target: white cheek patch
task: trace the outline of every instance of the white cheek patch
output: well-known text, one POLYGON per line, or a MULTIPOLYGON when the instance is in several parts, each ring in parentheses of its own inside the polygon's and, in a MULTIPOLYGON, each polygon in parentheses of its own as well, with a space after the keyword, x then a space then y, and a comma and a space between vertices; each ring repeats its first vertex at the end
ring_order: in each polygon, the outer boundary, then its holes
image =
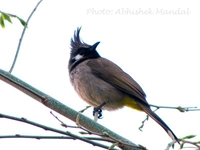
POLYGON ((76 61, 82 58, 84 56, 79 54, 74 57, 74 58, 76 61))

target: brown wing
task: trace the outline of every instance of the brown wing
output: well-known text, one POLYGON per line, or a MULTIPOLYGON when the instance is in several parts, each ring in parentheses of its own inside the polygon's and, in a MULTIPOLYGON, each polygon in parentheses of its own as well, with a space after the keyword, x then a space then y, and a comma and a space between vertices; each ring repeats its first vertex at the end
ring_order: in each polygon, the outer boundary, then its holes
POLYGON ((146 101, 146 96, 144 92, 137 82, 133 79, 126 73, 120 68, 112 62, 104 58, 99 58, 97 59, 93 59, 93 60, 88 62, 88 65, 91 69, 93 74, 105 81, 109 83, 115 87, 140 100, 148 104, 146 101))
POLYGON ((162 127, 174 141, 176 141, 179 143, 178 139, 174 133, 172 131, 165 123, 160 117, 151 110, 149 105, 146 100, 146 96, 144 92, 137 82, 133 79, 120 68, 116 65, 110 61, 104 58, 97 58, 99 59, 94 59, 90 61, 89 61, 87 65, 90 67, 93 74, 105 81, 117 88, 133 97, 136 101, 140 108, 144 111, 162 127))

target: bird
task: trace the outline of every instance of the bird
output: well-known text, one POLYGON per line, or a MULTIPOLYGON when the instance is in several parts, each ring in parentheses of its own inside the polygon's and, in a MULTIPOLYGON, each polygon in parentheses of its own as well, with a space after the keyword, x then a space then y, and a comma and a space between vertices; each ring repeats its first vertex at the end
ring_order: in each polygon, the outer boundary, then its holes
POLYGON ((101 109, 109 111, 117 110, 126 106, 144 112, 149 116, 163 128, 168 134, 174 142, 179 142, 178 138, 162 119, 155 113, 151 109, 149 104, 146 99, 146 95, 141 87, 130 75, 125 72, 117 65, 113 62, 107 59, 100 56, 96 49, 100 42, 90 45, 84 42, 80 37, 81 26, 74 31, 74 35, 71 39, 71 49, 70 56, 68 64, 68 68, 70 81, 75 90, 80 97, 87 103, 97 109, 97 111, 101 112, 101 109))

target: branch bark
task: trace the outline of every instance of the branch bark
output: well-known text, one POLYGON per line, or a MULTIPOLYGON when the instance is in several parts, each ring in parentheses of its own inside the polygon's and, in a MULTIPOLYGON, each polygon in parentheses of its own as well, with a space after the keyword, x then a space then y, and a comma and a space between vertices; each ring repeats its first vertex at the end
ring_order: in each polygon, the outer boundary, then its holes
POLYGON ((124 143, 128 144, 128 145, 120 144, 120 148, 121 148, 124 150, 137 150, 141 148, 137 147, 139 148, 128 146, 130 145, 137 146, 138 146, 129 140, 119 135, 94 121, 91 119, 83 115, 67 106, 61 103, 57 100, 50 96, 42 92, 28 84, 16 77, 5 71, 0 69, 0 79, 8 84, 12 86, 31 97, 39 102, 43 104, 47 107, 55 111, 73 121, 76 122, 77 117, 79 117, 79 124, 85 128, 93 132, 95 132, 101 134, 104 132, 108 133, 108 135, 115 139, 124 143))

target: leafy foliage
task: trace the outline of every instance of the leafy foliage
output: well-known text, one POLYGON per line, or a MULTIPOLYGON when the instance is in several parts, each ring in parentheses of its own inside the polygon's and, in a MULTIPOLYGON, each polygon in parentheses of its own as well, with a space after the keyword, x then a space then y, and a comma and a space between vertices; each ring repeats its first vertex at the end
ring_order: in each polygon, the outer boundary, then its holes
POLYGON ((23 26, 26 26, 26 22, 21 18, 15 15, 14 15, 0 11, 0 24, 2 28, 5 28, 5 21, 8 21, 9 23, 13 23, 12 22, 11 18, 13 17, 18 19, 23 26))

